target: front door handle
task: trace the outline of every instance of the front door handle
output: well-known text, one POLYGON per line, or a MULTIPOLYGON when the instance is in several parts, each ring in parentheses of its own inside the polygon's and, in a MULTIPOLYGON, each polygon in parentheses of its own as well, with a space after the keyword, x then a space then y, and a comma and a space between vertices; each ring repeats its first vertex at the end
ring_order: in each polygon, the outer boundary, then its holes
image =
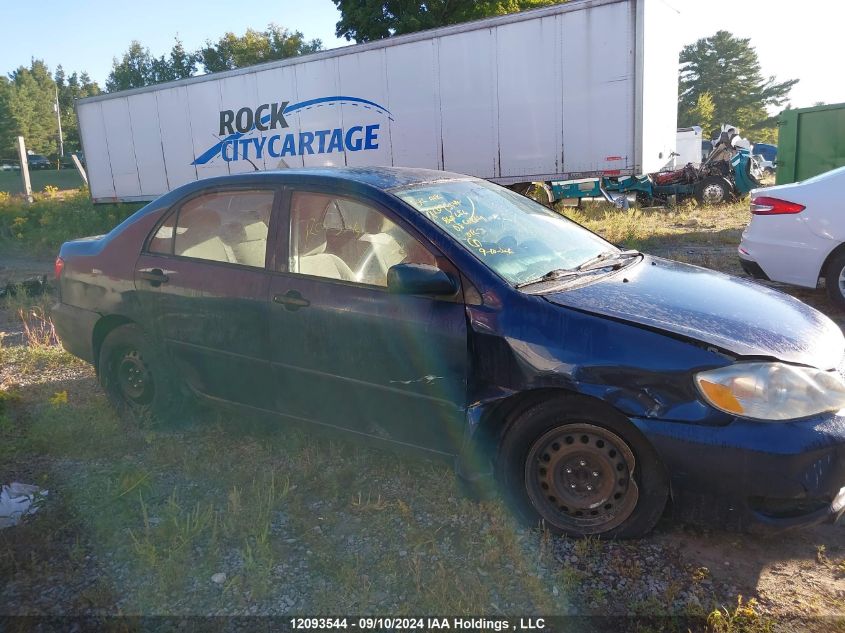
POLYGON ((276 303, 284 305, 286 310, 293 311, 310 306, 310 301, 304 299, 298 291, 294 290, 290 290, 283 295, 275 295, 272 300, 276 303))
POLYGON ((154 267, 154 269, 139 272, 139 277, 150 282, 152 286, 157 286, 163 283, 167 283, 169 280, 169 276, 160 269, 154 267))

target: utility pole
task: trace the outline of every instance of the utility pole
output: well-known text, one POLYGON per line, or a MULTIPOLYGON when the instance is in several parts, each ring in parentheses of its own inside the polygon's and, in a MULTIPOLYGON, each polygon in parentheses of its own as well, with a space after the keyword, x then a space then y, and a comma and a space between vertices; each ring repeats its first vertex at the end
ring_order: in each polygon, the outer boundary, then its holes
POLYGON ((63 158, 64 154, 63 145, 63 138, 61 120, 59 103, 58 96, 58 88, 56 85, 55 96, 54 110, 57 117, 58 131, 59 153, 60 158, 63 158))

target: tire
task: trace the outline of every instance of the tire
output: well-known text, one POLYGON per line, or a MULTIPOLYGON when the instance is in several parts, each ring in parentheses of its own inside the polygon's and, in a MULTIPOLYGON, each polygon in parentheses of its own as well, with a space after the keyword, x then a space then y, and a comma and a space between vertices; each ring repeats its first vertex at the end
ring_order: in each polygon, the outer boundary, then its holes
POLYGON ((724 178, 717 176, 710 176, 705 178, 696 185, 695 190, 695 196, 697 201, 703 205, 712 205, 721 204, 730 200, 732 192, 730 185, 724 178))
POLYGON ((827 293, 830 300, 840 309, 845 309, 845 251, 842 251, 830 259, 825 269, 825 284, 827 293))
POLYGON ((542 523, 552 532, 577 537, 591 535, 603 538, 637 538, 651 531, 662 515, 669 493, 668 477, 654 450, 642 434, 621 414, 592 399, 575 395, 564 395, 546 399, 525 409, 513 420, 500 444, 498 459, 498 475, 511 504, 519 515, 530 525, 542 523))
POLYGON ((635 195, 636 197, 636 202, 640 208, 644 208, 651 207, 655 205, 655 199, 646 193, 641 191, 637 191, 635 195))
POLYGON ((520 195, 526 196, 534 184, 530 182, 524 182, 522 183, 516 183, 508 186, 509 189, 520 195))
POLYGON ((160 350, 150 339, 143 329, 134 324, 126 324, 116 328, 107 335, 101 346, 97 367, 99 380, 109 399, 119 413, 128 415, 142 427, 163 426, 175 426, 185 422, 187 395, 184 391, 182 382, 171 370, 168 362, 160 350))
POLYGON ((550 186, 544 182, 528 182, 524 183, 519 183, 509 186, 508 188, 545 206, 552 209, 554 208, 554 197, 550 186))

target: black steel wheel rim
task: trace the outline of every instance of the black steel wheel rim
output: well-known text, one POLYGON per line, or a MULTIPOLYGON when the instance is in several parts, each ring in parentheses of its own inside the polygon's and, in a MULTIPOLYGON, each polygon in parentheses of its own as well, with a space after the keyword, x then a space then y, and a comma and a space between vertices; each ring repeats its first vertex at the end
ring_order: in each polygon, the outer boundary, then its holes
POLYGON ((153 383, 152 376, 140 352, 134 349, 127 349, 118 353, 116 367, 117 387, 122 398, 132 404, 148 404, 153 398, 153 383))
POLYGON ((634 477, 635 459, 632 451, 623 439, 608 429, 587 423, 575 423, 557 427, 544 434, 529 447, 525 467, 525 487, 531 502, 546 522, 566 532, 585 534, 597 534, 609 531, 620 525, 631 516, 637 504, 639 493, 634 477))

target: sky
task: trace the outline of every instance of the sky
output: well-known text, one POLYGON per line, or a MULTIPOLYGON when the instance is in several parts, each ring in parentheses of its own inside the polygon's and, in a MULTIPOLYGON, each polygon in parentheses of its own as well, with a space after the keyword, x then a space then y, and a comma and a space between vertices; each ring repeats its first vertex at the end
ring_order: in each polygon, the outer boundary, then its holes
MULTIPOLYGON (((136 38, 156 56, 168 53, 177 34, 189 50, 198 48, 208 39, 216 39, 228 30, 240 34, 250 27, 262 30, 270 21, 289 29, 301 31, 307 39, 320 38, 327 49, 351 44, 333 34, 339 14, 332 0, 267 0, 261 3, 243 3, 220 0, 152 0, 116 2, 112 0, 41 0, 35 5, 31 1, 3 0, 3 36, 0 40, 0 72, 9 72, 21 65, 28 65, 32 57, 43 59, 53 71, 60 62, 67 73, 85 70, 103 87, 114 56, 120 56, 136 38)), ((758 53, 764 75, 774 75, 780 80, 800 78, 790 96, 794 107, 806 107, 820 101, 828 103, 845 102, 845 84, 842 80, 842 25, 845 21, 845 2, 833 0, 665 0, 679 11, 679 41, 686 44, 725 28, 740 37, 748 37, 758 53)))

